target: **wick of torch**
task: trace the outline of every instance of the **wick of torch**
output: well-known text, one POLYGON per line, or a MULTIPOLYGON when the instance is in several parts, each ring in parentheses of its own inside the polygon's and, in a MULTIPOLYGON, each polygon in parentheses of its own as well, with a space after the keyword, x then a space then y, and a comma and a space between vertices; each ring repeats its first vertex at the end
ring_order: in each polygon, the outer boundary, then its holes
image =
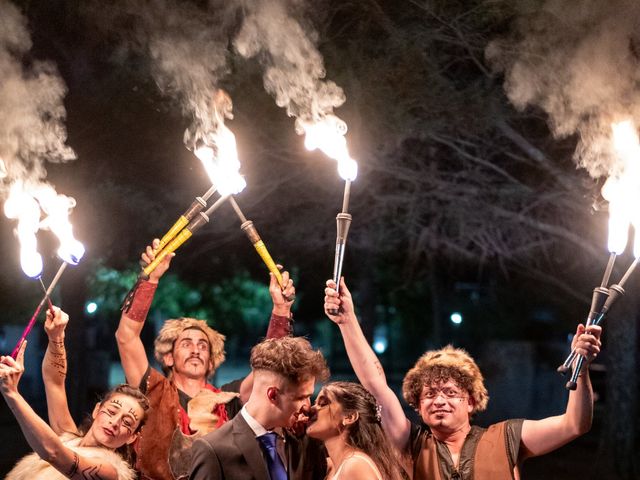
POLYGON ((220 197, 215 203, 204 212, 200 212, 169 242, 165 246, 156 256, 154 260, 148 266, 144 268, 140 275, 144 278, 147 278, 153 272, 166 256, 178 249, 184 243, 199 229, 204 225, 209 222, 211 214, 220 207, 230 196, 226 195, 220 197))
POLYGON ((273 259, 267 249, 252 221, 248 220, 243 213, 233 196, 229 196, 229 200, 233 208, 241 222, 241 228, 245 233, 259 255, 269 270, 276 278, 281 289, 284 287, 282 276, 273 259))
POLYGON ((161 239, 159 245, 155 248, 153 253, 156 254, 160 251, 179 233, 188 225, 191 220, 207 206, 207 200, 216 192, 216 187, 213 186, 200 197, 196 197, 190 206, 179 218, 161 239))
POLYGON ((59 280, 67 265, 67 262, 63 262, 57 272, 49 287, 46 289, 44 297, 43 297, 26 327, 12 352, 11 357, 15 359, 20 349, 26 338, 32 329, 39 314, 42 308, 49 299, 52 292, 59 280))

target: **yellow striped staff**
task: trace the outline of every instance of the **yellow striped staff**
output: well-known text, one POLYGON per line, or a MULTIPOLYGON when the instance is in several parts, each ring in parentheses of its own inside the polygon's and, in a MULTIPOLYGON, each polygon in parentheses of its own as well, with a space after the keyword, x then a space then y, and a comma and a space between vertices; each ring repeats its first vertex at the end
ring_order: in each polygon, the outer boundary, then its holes
POLYGON ((229 200, 234 210, 238 216, 241 222, 241 229, 244 231, 251 243, 266 265, 268 269, 276 278, 280 287, 284 288, 282 276, 274 261, 257 231, 257 230, 252 221, 247 220, 233 196, 229 196, 229 200))
POLYGON ((154 260, 144 268, 141 274, 142 278, 147 278, 157 267, 167 255, 175 251, 184 243, 199 229, 204 225, 209 222, 210 218, 214 211, 218 209, 230 196, 226 195, 220 197, 215 203, 204 212, 198 212, 192 220, 170 241, 165 245, 163 249, 158 252, 154 260))
POLYGON ((191 220, 207 206, 207 201, 213 194, 217 190, 215 186, 212 186, 206 193, 199 197, 196 197, 190 206, 179 218, 161 239, 159 244, 153 251, 154 255, 163 250, 163 248, 187 226, 191 220))

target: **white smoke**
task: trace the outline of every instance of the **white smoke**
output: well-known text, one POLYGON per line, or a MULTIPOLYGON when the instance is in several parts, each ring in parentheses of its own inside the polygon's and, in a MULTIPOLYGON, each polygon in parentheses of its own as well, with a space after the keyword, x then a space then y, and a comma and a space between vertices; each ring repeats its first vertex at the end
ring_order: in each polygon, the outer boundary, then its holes
POLYGON ((323 59, 317 48, 317 33, 310 28, 304 26, 302 19, 305 2, 298 0, 247 0, 243 2, 245 15, 241 29, 234 41, 235 48, 245 59, 257 56, 265 69, 263 78, 265 89, 275 97, 277 105, 286 109, 288 115, 297 117, 297 133, 303 133, 302 122, 317 122, 332 113, 333 109, 343 104, 346 98, 342 89, 333 82, 324 80, 325 72, 323 59))
POLYGON ((184 114, 193 120, 188 137, 199 138, 206 132, 216 131, 219 122, 224 120, 225 112, 216 112, 215 100, 219 79, 227 73, 228 37, 226 26, 230 21, 228 8, 222 8, 216 11, 206 11, 189 2, 176 0, 129 0, 115 3, 106 8, 100 3, 95 3, 90 12, 103 26, 117 35, 124 49, 149 58, 152 75, 161 92, 179 101, 184 114), (131 29, 123 28, 123 25, 131 25, 131 29))
POLYGON ((548 113, 551 130, 558 138, 577 134, 578 144, 575 155, 576 161, 595 178, 614 174, 619 166, 611 140, 611 123, 631 118, 640 126, 640 3, 636 0, 578 0, 572 1, 546 0, 534 10, 522 10, 510 35, 490 43, 486 50, 487 59, 505 76, 504 87, 511 102, 519 109, 535 105, 548 113))
POLYGON ((65 111, 63 100, 67 90, 54 65, 50 62, 38 61, 27 62, 25 58, 31 48, 31 41, 26 20, 17 8, 6 0, 0 0, 0 180, 7 185, 18 179, 40 180, 46 177, 45 161, 57 162, 75 159, 75 154, 71 148, 66 145, 65 111))

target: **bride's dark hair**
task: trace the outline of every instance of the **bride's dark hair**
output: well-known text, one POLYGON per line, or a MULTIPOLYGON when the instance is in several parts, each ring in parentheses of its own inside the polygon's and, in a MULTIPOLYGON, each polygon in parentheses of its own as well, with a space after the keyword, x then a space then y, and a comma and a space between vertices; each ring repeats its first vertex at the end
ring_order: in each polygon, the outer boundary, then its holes
POLYGON ((381 422, 381 410, 372 394, 360 384, 351 382, 332 382, 325 385, 323 390, 330 392, 341 407, 344 414, 357 413, 358 417, 355 422, 345 427, 348 431, 347 440, 348 445, 368 455, 376 465, 385 480, 402 480, 398 456, 386 437, 381 422))

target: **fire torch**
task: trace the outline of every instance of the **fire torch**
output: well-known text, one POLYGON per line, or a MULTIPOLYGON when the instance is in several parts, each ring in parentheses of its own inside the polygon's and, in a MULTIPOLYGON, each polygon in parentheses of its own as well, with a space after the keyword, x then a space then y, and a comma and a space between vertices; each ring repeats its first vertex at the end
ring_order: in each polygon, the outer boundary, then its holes
POLYGON ((252 221, 248 220, 243 213, 233 196, 229 196, 229 200, 241 223, 241 228, 245 233, 257 252, 260 256, 270 272, 276 277, 280 288, 284 288, 282 276, 273 259, 267 249, 252 221))
POLYGON ((201 196, 195 198, 191 205, 189 207, 179 218, 161 239, 159 245, 154 250, 154 254, 156 254, 160 251, 177 235, 188 225, 190 221, 206 207, 208 199, 215 193, 217 187, 213 186, 201 196))
MULTIPOLYGON (((640 172, 637 165, 640 154, 640 144, 635 127, 630 121, 624 121, 612 125, 613 137, 613 144, 621 161, 621 167, 616 175, 608 178, 602 189, 602 196, 609 201, 609 232, 608 247, 610 255, 600 286, 594 289, 590 312, 585 323, 586 326, 601 324, 616 301, 625 294, 624 286, 636 267, 640 257, 640 235, 637 234, 640 223, 637 218, 633 223, 627 206, 639 203, 638 192, 640 185, 640 172), (636 231, 636 239, 634 247, 634 253, 635 259, 617 284, 607 287, 616 257, 624 251, 627 243, 629 232, 629 227, 632 222, 636 231)), ((571 377, 566 385, 566 389, 573 390, 577 389, 577 381, 585 359, 582 355, 576 359, 577 355, 575 348, 557 370, 564 375, 575 361, 571 377)))
POLYGON ((342 272, 346 243, 352 217, 348 212, 351 182, 356 179, 358 168, 357 162, 350 155, 348 151, 345 136, 347 129, 346 123, 334 115, 329 114, 317 121, 299 121, 300 128, 305 134, 305 147, 309 150, 319 149, 338 162, 338 173, 345 181, 342 210, 336 217, 337 230, 333 274, 333 279, 336 284, 336 291, 339 291, 339 284, 342 272))

